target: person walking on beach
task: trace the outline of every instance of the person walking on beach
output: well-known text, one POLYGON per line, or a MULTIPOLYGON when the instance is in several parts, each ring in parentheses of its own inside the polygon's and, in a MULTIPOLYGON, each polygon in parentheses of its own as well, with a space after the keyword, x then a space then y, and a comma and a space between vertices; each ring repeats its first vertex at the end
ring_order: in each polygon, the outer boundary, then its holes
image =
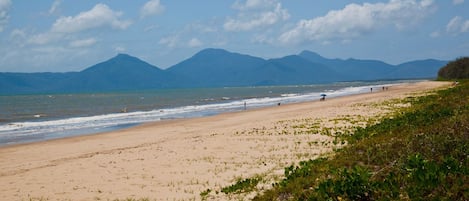
POLYGON ((320 101, 325 101, 325 98, 327 95, 323 93, 324 94, 320 94, 321 98, 320 97, 320 101))
POLYGON ((370 88, 370 92, 373 92, 373 88, 370 88))

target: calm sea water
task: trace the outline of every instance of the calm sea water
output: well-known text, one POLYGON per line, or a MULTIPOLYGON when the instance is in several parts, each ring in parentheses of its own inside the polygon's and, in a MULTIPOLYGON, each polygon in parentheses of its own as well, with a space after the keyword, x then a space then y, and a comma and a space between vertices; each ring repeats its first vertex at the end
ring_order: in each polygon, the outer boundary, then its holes
POLYGON ((416 82, 416 80, 403 80, 401 81, 357 82, 345 82, 329 84, 288 86, 254 87, 207 88, 195 89, 171 89, 125 92, 77 94, 55 94, 8 96, 0 96, 0 146, 4 145, 21 143, 95 133, 124 128, 147 122, 179 118, 187 118, 205 116, 226 112, 244 110, 244 102, 248 109, 290 103, 318 100, 323 92, 329 97, 334 97, 369 92, 371 86, 377 89, 382 87, 405 82, 416 82))

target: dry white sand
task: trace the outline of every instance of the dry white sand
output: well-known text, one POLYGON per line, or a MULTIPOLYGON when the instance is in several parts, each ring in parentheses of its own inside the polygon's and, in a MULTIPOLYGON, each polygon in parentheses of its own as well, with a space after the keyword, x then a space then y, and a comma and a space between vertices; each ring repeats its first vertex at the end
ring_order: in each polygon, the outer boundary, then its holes
MULTIPOLYGON (((322 134, 324 128, 336 130, 365 125, 368 120, 378 118, 391 112, 393 107, 403 107, 396 102, 386 102, 441 87, 447 87, 447 82, 424 82, 394 86, 387 91, 376 89, 371 93, 303 103, 277 106, 200 118, 168 121, 147 124, 124 130, 101 134, 69 138, 0 148, 0 199, 5 200, 108 200, 134 198, 149 198, 149 200, 201 200, 200 193, 210 188, 212 192, 206 197, 210 200, 224 200, 235 199, 218 192, 223 187, 233 184, 238 178, 260 177, 264 180, 257 188, 269 187, 271 182, 280 179, 285 167, 298 162, 330 153, 336 145, 341 147, 341 143, 333 143, 334 138, 322 134)), ((245 199, 252 195, 239 195, 247 197, 237 199, 245 199)))

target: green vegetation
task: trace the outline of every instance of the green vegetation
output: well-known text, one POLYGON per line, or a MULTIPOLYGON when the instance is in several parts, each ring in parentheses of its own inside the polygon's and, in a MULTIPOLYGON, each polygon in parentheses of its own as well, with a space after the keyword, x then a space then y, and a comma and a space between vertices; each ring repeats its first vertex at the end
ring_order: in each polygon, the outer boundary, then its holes
POLYGON ((457 59, 454 61, 449 62, 448 64, 439 70, 438 75, 439 78, 444 80, 451 79, 465 79, 469 78, 469 57, 464 57, 457 59))
POLYGON ((202 200, 206 200, 208 196, 212 190, 210 189, 208 189, 200 193, 201 198, 202 200))
POLYGON ((253 191, 257 185, 261 180, 261 178, 260 177, 256 177, 254 178, 248 178, 243 180, 239 179, 235 184, 222 188, 221 191, 222 192, 226 194, 234 193, 236 194, 253 191))
POLYGON ((386 117, 378 123, 365 128, 357 127, 354 132, 340 134, 340 138, 347 141, 347 146, 337 150, 334 156, 301 162, 298 166, 292 166, 285 168, 284 179, 274 184, 272 189, 266 191, 254 198, 254 200, 469 200, 469 81, 465 80, 455 87, 444 90, 422 97, 405 99, 411 105, 392 117, 386 117))

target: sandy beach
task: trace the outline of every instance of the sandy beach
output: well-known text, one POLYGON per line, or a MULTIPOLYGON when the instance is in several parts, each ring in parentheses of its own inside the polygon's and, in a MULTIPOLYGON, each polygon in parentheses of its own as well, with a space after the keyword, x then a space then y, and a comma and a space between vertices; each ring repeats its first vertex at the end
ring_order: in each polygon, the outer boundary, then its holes
MULTIPOLYGON (((428 91, 443 87, 448 87, 450 83, 426 81, 422 82, 392 86, 389 90, 375 89, 370 93, 295 104, 290 104, 223 114, 208 117, 166 121, 150 123, 127 129, 106 133, 4 147, 0 147, 0 197, 5 200, 123 200, 128 198, 156 200, 201 200, 200 192, 210 189, 207 200, 231 200, 236 198, 225 196, 220 189, 232 184, 237 180, 257 176, 263 179, 258 189, 268 188, 272 182, 280 179, 285 167, 306 160, 330 154, 334 148, 344 146, 342 142, 336 142, 332 136, 327 133, 365 125, 392 112, 396 108, 409 106, 396 101, 405 97, 421 95, 428 91)), ((252 195, 239 195, 236 199, 249 199, 252 195)))

